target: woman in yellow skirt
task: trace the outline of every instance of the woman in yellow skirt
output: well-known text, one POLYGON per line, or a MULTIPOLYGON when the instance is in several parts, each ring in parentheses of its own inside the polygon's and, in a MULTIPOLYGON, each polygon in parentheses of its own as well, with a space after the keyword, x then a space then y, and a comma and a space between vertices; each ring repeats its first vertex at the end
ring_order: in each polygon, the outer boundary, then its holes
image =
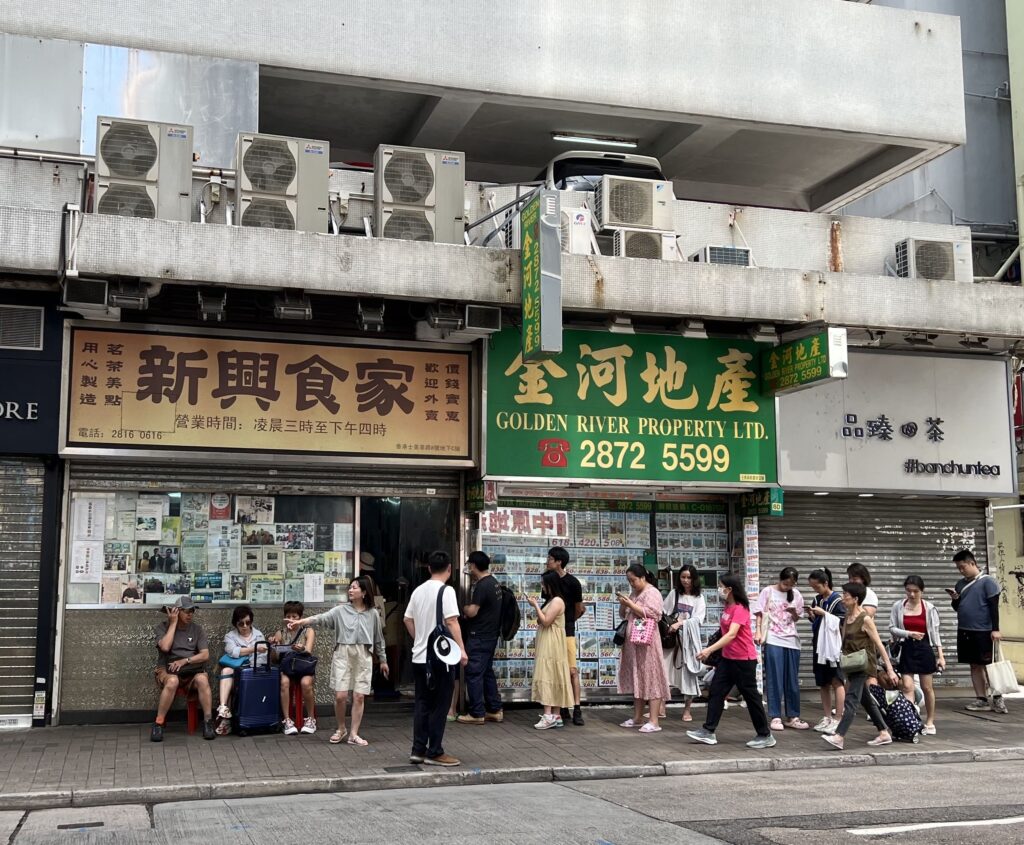
POLYGON ((561 576, 556 572, 549 570, 544 573, 541 579, 541 593, 545 601, 542 607, 536 598, 528 595, 527 600, 537 613, 538 623, 535 647, 535 665, 532 689, 532 698, 543 706, 543 715, 534 727, 539 730, 564 727, 560 714, 561 708, 572 708, 574 701, 566 646, 565 623, 566 601, 563 592, 561 576))

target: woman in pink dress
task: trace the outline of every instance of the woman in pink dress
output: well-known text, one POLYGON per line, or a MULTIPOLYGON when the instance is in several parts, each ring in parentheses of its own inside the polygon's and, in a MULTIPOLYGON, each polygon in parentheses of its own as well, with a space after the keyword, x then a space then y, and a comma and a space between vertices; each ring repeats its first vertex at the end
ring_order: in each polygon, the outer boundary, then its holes
POLYGON ((642 733, 660 732, 659 719, 664 701, 670 697, 669 684, 663 660, 663 652, 657 624, 662 614, 662 596, 653 584, 651 574, 640 564, 632 564, 627 568, 626 575, 632 591, 629 596, 618 592, 621 618, 629 620, 626 639, 622 647, 618 677, 618 692, 624 694, 632 694, 634 698, 634 716, 621 723, 621 727, 632 728, 640 725, 646 702, 651 718, 639 728, 642 733), (636 625, 638 630, 645 625, 653 628, 646 643, 633 642, 630 633, 636 625))

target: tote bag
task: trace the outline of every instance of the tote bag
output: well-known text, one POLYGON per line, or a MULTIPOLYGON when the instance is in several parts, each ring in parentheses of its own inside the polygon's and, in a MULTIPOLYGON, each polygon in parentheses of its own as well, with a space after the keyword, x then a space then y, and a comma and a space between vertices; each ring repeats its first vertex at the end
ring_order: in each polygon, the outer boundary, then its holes
POLYGON ((1003 659, 1000 640, 993 644, 992 664, 985 666, 988 686, 993 696, 1014 694, 1020 691, 1012 661, 1003 659))

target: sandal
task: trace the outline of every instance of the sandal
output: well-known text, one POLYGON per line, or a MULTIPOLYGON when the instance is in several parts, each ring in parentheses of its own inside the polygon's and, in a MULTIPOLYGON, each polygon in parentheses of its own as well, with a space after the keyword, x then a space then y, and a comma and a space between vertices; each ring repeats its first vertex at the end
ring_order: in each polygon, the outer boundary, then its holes
POLYGON ((360 746, 366 746, 370 743, 364 739, 357 735, 353 734, 347 739, 347 744, 351 745, 360 746))
POLYGON ((691 712, 685 712, 682 716, 682 722, 692 722, 693 718, 691 712))
POLYGON ((339 744, 344 741, 347 734, 347 729, 343 730, 339 729, 332 734, 329 739, 329 743, 334 744, 339 744))
POLYGON ((618 725, 623 728, 631 728, 638 727, 636 723, 631 717, 618 725))
POLYGON ((650 733, 659 732, 663 729, 659 726, 656 726, 649 722, 643 725, 639 730, 640 733, 650 733))

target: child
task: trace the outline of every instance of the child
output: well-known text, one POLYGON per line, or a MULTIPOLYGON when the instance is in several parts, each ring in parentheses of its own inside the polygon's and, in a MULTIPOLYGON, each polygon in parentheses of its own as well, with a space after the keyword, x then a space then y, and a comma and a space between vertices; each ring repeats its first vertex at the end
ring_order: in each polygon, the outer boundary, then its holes
MULTIPOLYGON (((294 735, 299 732, 289 714, 292 684, 300 683, 304 705, 307 715, 300 732, 313 735, 316 731, 314 685, 315 675, 292 676, 281 672, 280 689, 282 711, 285 715, 283 734, 294 735)), ((283 611, 284 619, 284 627, 273 635, 269 642, 278 645, 290 645, 294 651, 306 654, 312 654, 315 642, 315 631, 310 627, 294 625, 302 619, 304 605, 297 601, 285 602, 283 611), (299 629, 293 632, 293 626, 299 629)), ((274 651, 278 661, 281 659, 280 652, 274 651)))

